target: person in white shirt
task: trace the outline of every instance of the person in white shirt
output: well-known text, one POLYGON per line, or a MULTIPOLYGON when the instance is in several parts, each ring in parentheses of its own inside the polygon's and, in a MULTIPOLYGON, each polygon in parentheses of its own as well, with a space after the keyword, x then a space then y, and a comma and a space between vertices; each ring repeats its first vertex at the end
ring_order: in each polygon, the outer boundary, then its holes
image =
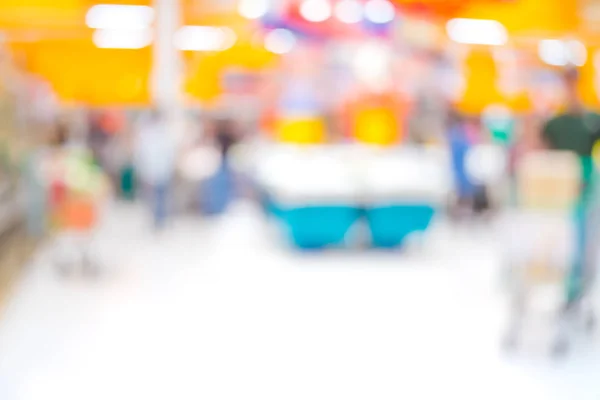
POLYGON ((168 208, 170 188, 174 176, 175 168, 176 148, 174 139, 168 130, 166 122, 159 110, 153 110, 147 120, 143 121, 138 132, 135 150, 135 165, 140 178, 148 193, 154 220, 154 224, 157 229, 163 228, 168 218, 168 208))

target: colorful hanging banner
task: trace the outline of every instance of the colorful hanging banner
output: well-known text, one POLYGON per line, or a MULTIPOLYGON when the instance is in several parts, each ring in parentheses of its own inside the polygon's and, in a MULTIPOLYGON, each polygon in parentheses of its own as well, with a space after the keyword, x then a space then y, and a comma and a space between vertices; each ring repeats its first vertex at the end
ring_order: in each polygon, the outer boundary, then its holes
MULTIPOLYGON (((272 13, 263 18, 261 22, 266 29, 284 28, 293 31, 299 36, 309 39, 320 40, 325 40, 333 38, 340 39, 358 39, 375 36, 382 37, 388 37, 393 32, 394 20, 384 23, 373 22, 366 18, 361 18, 353 23, 344 22, 338 17, 334 11, 336 6, 343 0, 316 0, 317 2, 322 1, 326 1, 330 8, 330 15, 323 19, 311 20, 304 15, 302 11, 303 1, 299 0, 293 0, 288 2, 276 13, 272 13)), ((364 5, 365 0, 356 0, 364 5)), ((396 15, 396 22, 398 19, 398 15, 396 15)))

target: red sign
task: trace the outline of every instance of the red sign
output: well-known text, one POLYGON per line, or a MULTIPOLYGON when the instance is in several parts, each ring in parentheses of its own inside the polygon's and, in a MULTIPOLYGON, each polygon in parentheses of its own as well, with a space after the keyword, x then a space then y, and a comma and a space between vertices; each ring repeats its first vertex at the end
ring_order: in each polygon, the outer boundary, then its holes
POLYGON ((429 16, 446 17, 452 17, 457 15, 462 10, 474 4, 489 4, 513 1, 515 0, 392 0, 401 11, 413 14, 420 14, 429 16))

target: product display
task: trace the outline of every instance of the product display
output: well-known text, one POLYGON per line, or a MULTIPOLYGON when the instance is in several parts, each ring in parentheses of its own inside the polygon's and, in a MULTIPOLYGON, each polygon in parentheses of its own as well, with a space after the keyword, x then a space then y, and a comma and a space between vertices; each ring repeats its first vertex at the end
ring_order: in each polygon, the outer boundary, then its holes
POLYGON ((266 209, 271 211, 292 235, 293 243, 302 248, 319 248, 344 244, 348 234, 355 223, 360 220, 366 221, 371 234, 371 246, 388 248, 401 246, 408 235, 426 231, 437 212, 446 201, 450 185, 446 155, 440 152, 415 149, 406 149, 401 151, 372 149, 364 146, 354 147, 350 146, 324 147, 307 149, 272 148, 270 158, 266 158, 259 166, 258 182, 266 209))

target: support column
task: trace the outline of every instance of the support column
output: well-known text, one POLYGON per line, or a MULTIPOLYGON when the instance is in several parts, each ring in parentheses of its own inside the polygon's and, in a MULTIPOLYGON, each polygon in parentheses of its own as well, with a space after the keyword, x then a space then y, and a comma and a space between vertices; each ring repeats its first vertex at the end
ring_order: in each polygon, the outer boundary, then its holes
POLYGON ((161 110, 166 117, 169 131, 179 139, 183 133, 184 127, 184 118, 182 92, 183 74, 183 66, 180 52, 175 48, 173 43, 174 35, 181 26, 181 0, 154 0, 153 5, 156 13, 153 58, 152 91, 154 105, 161 110))

